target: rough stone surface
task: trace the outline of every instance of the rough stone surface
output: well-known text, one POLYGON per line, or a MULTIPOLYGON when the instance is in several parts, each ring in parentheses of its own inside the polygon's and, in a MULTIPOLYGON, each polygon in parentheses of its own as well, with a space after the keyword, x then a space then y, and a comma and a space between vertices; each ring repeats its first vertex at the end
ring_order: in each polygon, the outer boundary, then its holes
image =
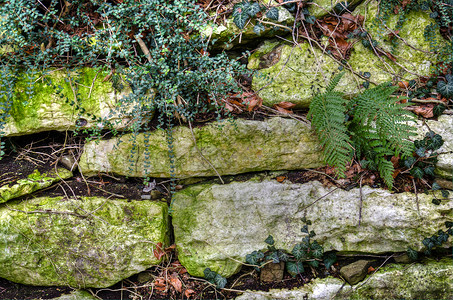
POLYGON ((7 205, 0 205, 0 276, 14 282, 28 285, 51 286, 67 285, 77 288, 97 287, 101 288, 110 286, 121 280, 146 269, 159 262, 152 253, 157 243, 168 244, 167 204, 161 202, 114 200, 115 199, 81 197, 81 199, 68 199, 61 197, 50 198, 44 197, 21 202, 16 200, 7 205))
MULTIPOLYGON (((293 47, 282 42, 270 46, 271 42, 266 43, 249 57, 248 69, 260 69, 260 73, 254 76, 252 84, 253 88, 258 91, 265 105, 271 106, 282 101, 294 102, 299 107, 308 107, 314 95, 324 91, 331 77, 332 73, 338 70, 339 64, 331 57, 318 48, 312 47, 306 42, 293 47), (265 61, 272 51, 279 51, 279 57, 269 66, 263 67, 265 61)), ((401 42, 393 50, 388 41, 384 41, 388 33, 381 34, 382 29, 378 27, 380 23, 375 17, 377 12, 377 1, 368 1, 358 6, 354 13, 365 16, 364 29, 380 42, 379 47, 396 56, 397 64, 384 56, 379 57, 370 49, 364 47, 360 41, 355 44, 348 62, 352 70, 357 73, 370 72, 370 83, 378 84, 397 79, 411 80, 419 76, 426 76, 430 74, 432 65, 436 63, 438 58, 435 54, 422 51, 429 51, 429 43, 425 41, 423 34, 426 26, 434 21, 428 14, 420 12, 411 12, 399 33, 413 48, 401 42)), ((338 91, 344 92, 348 96, 352 96, 360 91, 359 85, 364 81, 348 71, 337 87, 338 91)), ((397 22, 397 16, 391 18, 388 22, 390 29, 397 22)), ((442 42, 440 34, 437 39, 442 42)))
MULTIPOLYGON (((296 120, 280 118, 273 118, 265 121, 259 121, 237 120, 232 123, 228 122, 216 123, 193 130, 197 146, 204 159, 197 150, 190 129, 182 126, 175 128, 173 132, 175 157, 175 173, 177 178, 211 176, 216 176, 215 170, 206 162, 205 157, 213 165, 220 175, 228 175, 265 170, 276 170, 295 169, 316 167, 322 165, 316 139, 311 132, 309 126, 296 120)), ((134 136, 130 134, 117 139, 105 140, 86 144, 79 163, 79 170, 85 175, 93 175, 103 172, 139 177, 148 175, 154 177, 170 177, 170 166, 165 132, 160 129, 150 133, 148 137, 148 145, 144 144, 145 134, 140 134, 135 137, 135 149, 134 145, 134 136)))
POLYGON ((341 275, 349 284, 354 285, 362 280, 366 277, 367 273, 367 269, 370 262, 366 260, 359 260, 355 262, 342 267, 340 270, 341 275))
MULTIPOLYGON (((54 71, 44 77, 52 82, 53 86, 40 80, 36 81, 33 86, 34 92, 30 99, 27 94, 28 83, 24 80, 20 80, 17 84, 10 114, 2 131, 4 136, 13 136, 29 134, 51 130, 63 131, 76 129, 77 125, 83 129, 103 126, 92 120, 92 116, 108 120, 118 129, 124 128, 127 123, 134 118, 126 112, 120 117, 115 114, 121 99, 127 90, 119 94, 112 86, 111 82, 102 82, 108 73, 97 71, 93 69, 85 68, 80 71, 80 75, 72 74, 69 82, 68 75, 62 71, 54 71), (63 88, 61 97, 56 93, 58 85, 63 88), (74 92, 78 92, 78 100, 74 99, 74 92), (80 110, 75 109, 76 105, 81 106, 80 110), (73 83, 77 78, 79 85, 73 83)), ((126 110, 133 109, 130 104, 126 110)))
MULTIPOLYGON (((256 43, 257 39, 270 38, 276 35, 286 34, 289 32, 284 29, 280 28, 276 30, 272 30, 273 26, 265 25, 265 30, 260 33, 259 35, 253 31, 254 27, 257 22, 253 20, 242 30, 235 25, 233 21, 233 17, 229 17, 224 23, 223 25, 210 24, 204 28, 201 33, 203 36, 207 37, 211 40, 216 40, 212 48, 230 49, 239 45, 243 45, 249 43, 256 43)), ((294 18, 291 13, 281 6, 277 6, 279 13, 279 17, 277 21, 271 20, 265 18, 264 21, 276 23, 280 25, 292 27, 294 20, 294 18)), ((278 5, 274 0, 261 0, 260 2, 265 5, 278 5)))
MULTIPOLYGON (((311 46, 307 43, 302 43, 295 47, 290 46, 283 43, 267 42, 249 57, 248 69, 260 69, 259 74, 254 76, 252 83, 254 90, 260 90, 259 94, 262 98, 265 105, 271 106, 282 101, 287 101, 297 104, 297 107, 308 107, 314 94, 319 92, 323 92, 327 86, 332 74, 339 66, 335 60, 317 48, 311 46), (275 58, 270 67, 266 67, 269 56, 275 58)), ((359 91, 357 83, 350 74, 345 74, 338 85, 338 89, 350 95, 355 94, 359 91)))
POLYGON ((435 172, 440 176, 448 179, 452 180, 453 174, 453 116, 449 115, 441 115, 437 121, 433 120, 427 120, 426 122, 427 126, 419 126, 419 134, 418 138, 422 139, 425 135, 430 130, 442 136, 444 143, 442 147, 437 151, 439 154, 435 172))
POLYGON ((285 262, 281 262, 279 263, 269 263, 263 266, 260 271, 260 280, 263 282, 275 282, 280 281, 283 279, 285 267, 285 262))
MULTIPOLYGON (((339 0, 317 0, 315 1, 309 1, 312 3, 309 7, 310 14, 315 16, 316 18, 320 18, 326 15, 333 10, 333 9, 337 4, 344 3, 345 1, 339 0)), ((351 1, 346 1, 348 3, 348 9, 353 10, 353 8, 361 2, 364 0, 349 0, 351 1)))
POLYGON ((415 195, 410 193, 392 194, 388 190, 374 189, 367 186, 362 188, 362 212, 359 220, 360 198, 360 190, 356 188, 348 191, 323 187, 319 182, 311 182, 303 184, 288 184, 267 180, 262 182, 235 182, 225 185, 205 184, 193 186, 176 193, 172 204, 174 233, 180 261, 192 275, 203 276, 203 270, 208 267, 224 276, 230 276, 239 270, 241 265, 238 261, 244 261, 246 255, 255 250, 266 249, 265 239, 269 235, 273 236, 277 247, 290 251, 295 244, 301 241, 305 234, 300 229, 303 225, 301 218, 305 216, 314 223, 309 229, 315 231, 317 241, 328 251, 379 253, 407 251, 408 246, 420 251, 423 247, 421 241, 444 227, 444 222, 453 220, 453 201, 444 201, 438 206, 431 203, 433 195, 418 194, 419 212, 415 195))
POLYGON ((370 299, 451 299, 453 295, 453 261, 450 259, 443 259, 439 261, 432 260, 409 265, 400 265, 394 264, 388 265, 369 277, 367 281, 358 285, 353 289, 348 285, 342 286, 345 284, 339 279, 330 277, 322 279, 316 279, 312 282, 301 288, 292 290, 270 290, 269 292, 255 291, 249 291, 236 298, 236 300, 258 300, 291 299, 297 300, 302 299, 314 300, 335 299, 353 299, 357 300, 370 299))
POLYGON ((33 192, 47 187, 58 181, 72 177, 72 172, 69 171, 63 168, 58 168, 56 172, 54 171, 47 174, 40 174, 38 170, 31 174, 25 179, 21 179, 12 184, 7 184, 0 187, 0 203, 2 203, 21 196, 29 194, 33 192))
POLYGON ((63 295, 59 297, 55 298, 52 299, 54 300, 96 300, 99 298, 94 297, 92 294, 87 291, 81 290, 76 290, 70 294, 63 295))

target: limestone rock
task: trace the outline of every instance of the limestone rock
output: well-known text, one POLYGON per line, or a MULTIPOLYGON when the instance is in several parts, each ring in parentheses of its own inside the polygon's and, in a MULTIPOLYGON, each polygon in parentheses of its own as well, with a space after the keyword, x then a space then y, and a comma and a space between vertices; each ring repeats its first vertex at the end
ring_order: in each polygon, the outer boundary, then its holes
POLYGON ((340 271, 341 276, 351 285, 355 285, 357 283, 361 281, 366 277, 368 269, 370 262, 366 260, 358 260, 358 261, 342 267, 340 271))
POLYGON ((160 262, 152 253, 157 243, 168 244, 168 227, 167 204, 160 202, 119 200, 91 197, 83 197, 79 199, 69 199, 61 197, 50 198, 44 197, 21 202, 17 201, 0 206, 0 276, 14 282, 28 285, 49 286, 67 285, 78 288, 102 288, 110 286, 121 280, 146 269, 160 262))
POLYGON ((450 259, 443 259, 439 261, 430 260, 425 262, 408 265, 400 265, 394 264, 388 265, 379 270, 366 281, 352 288, 344 284, 340 279, 329 277, 322 279, 316 279, 303 287, 291 290, 281 289, 282 290, 273 289, 268 292, 258 291, 248 291, 242 295, 236 298, 236 300, 262 300, 285 299, 293 300, 306 299, 310 300, 339 299, 352 299, 356 300, 371 299, 451 299, 453 295, 453 261, 450 259))
POLYGON ((108 73, 88 68, 80 70, 79 75, 71 74, 71 78, 63 71, 53 71, 40 80, 36 80, 33 85, 33 94, 29 97, 28 92, 29 84, 24 79, 19 81, 16 86, 15 94, 12 100, 12 107, 9 113, 10 117, 6 119, 6 124, 1 129, 3 136, 14 136, 30 134, 44 131, 55 130, 61 131, 68 130, 104 127, 104 125, 92 119, 102 118, 108 121, 117 129, 122 129, 134 118, 130 112, 134 105, 119 101, 126 93, 131 92, 126 89, 121 93, 115 90, 110 82, 102 82, 108 73), (57 95, 58 86, 62 87, 61 96, 57 95), (75 100, 74 93, 79 94, 75 100), (73 82, 77 79, 78 85, 73 82), (80 109, 75 108, 80 105, 80 109), (123 115, 119 115, 120 110, 123 115))
POLYGON ((364 0, 351 0, 347 1, 335 0, 316 0, 314 1, 310 1, 313 3, 309 6, 309 10, 310 14, 315 16, 316 18, 320 18, 332 12, 336 5, 344 4, 345 2, 348 4, 347 7, 348 10, 353 11, 354 8, 364 0))
POLYGON ((60 296, 61 297, 54 298, 51 300, 95 300, 99 298, 94 297, 92 294, 87 291, 81 290, 76 290, 72 292, 72 293, 60 296))
POLYGON ((72 172, 69 171, 63 168, 58 168, 56 172, 52 170, 49 174, 45 173, 41 174, 37 169, 25 179, 21 179, 16 182, 12 184, 7 184, 0 187, 0 203, 2 203, 18 197, 30 194, 36 191, 47 187, 63 179, 67 179, 72 177, 72 172))
POLYGON ((269 234, 274 237, 276 247, 290 252, 295 244, 301 242, 305 234, 300 231, 303 225, 301 218, 306 217, 314 223, 310 227, 316 234, 315 239, 323 246, 325 251, 334 250, 345 252, 383 253, 388 252, 405 252, 409 246, 418 251, 424 249, 421 241, 444 227, 445 221, 452 221, 453 201, 443 202, 438 206, 431 203, 433 195, 418 194, 418 212, 416 195, 410 193, 392 194, 387 190, 362 187, 362 214, 359 220, 360 190, 356 188, 348 191, 323 187, 320 182, 310 182, 303 184, 288 184, 267 180, 262 182, 234 182, 226 185, 204 184, 189 187, 175 194, 172 208, 174 233, 180 261, 192 275, 203 276, 203 270, 208 267, 225 277, 229 277, 240 269, 241 265, 238 261, 244 261, 246 255, 256 250, 266 250, 265 240, 269 234))
MULTIPOLYGON (((294 47, 278 42, 267 41, 250 56, 248 67, 250 69, 260 69, 259 73, 253 77, 252 85, 254 90, 260 90, 259 94, 263 101, 263 105, 272 106, 282 101, 294 102, 299 108, 308 107, 314 94, 325 91, 333 72, 338 70, 339 65, 334 59, 324 53, 316 47, 312 47, 307 43, 302 43, 294 47), (274 57, 271 64, 268 63, 269 57, 274 57)), ((337 88, 350 96, 359 92, 356 80, 349 74, 345 74, 341 80, 337 88)))
MULTIPOLYGON (((282 101, 294 102, 298 107, 308 107, 314 95, 325 91, 333 72, 338 72, 339 64, 325 52, 306 42, 294 46, 283 43, 267 42, 249 57, 248 69, 260 69, 259 73, 253 77, 252 85, 262 98, 265 105, 271 106, 282 101), (271 64, 266 64, 268 56, 276 57, 271 64), (279 55, 271 55, 273 51, 279 55)), ((401 41, 394 49, 386 39, 389 32, 382 33, 381 23, 376 17, 378 2, 373 0, 360 4, 353 13, 366 16, 363 28, 374 38, 379 42, 379 47, 396 57, 396 63, 384 55, 378 56, 370 49, 364 47, 360 41, 355 43, 348 62, 351 69, 357 74, 367 72, 371 74, 370 81, 373 85, 395 80, 408 80, 423 76, 428 76, 431 72, 431 66, 443 59, 437 55, 429 52, 429 43, 425 41, 424 34, 425 27, 434 21, 428 14, 421 12, 412 12, 407 15, 408 19, 398 33, 410 46, 401 41)), ((336 89, 350 97, 360 92, 360 85, 365 81, 361 78, 357 77, 348 69, 336 89)), ((390 29, 396 22, 398 17, 394 16, 387 22, 390 29)), ((436 38, 442 43, 442 38, 439 34, 436 38)), ((331 1, 324 1, 325 3, 330 5, 331 1)))
MULTIPOLYGON (((312 134, 308 125, 291 119, 273 118, 265 121, 236 120, 232 123, 228 122, 215 123, 204 127, 193 129, 196 144, 203 155, 215 168, 220 175, 228 175, 265 170, 284 170, 316 167, 322 165, 316 138, 312 134)), ((158 177, 170 177, 170 166, 166 136, 164 130, 157 130, 148 134, 148 143, 144 144, 145 134, 140 134, 135 137, 131 134, 109 140, 95 141, 86 144, 79 162, 79 169, 83 174, 88 176, 104 172, 137 177, 145 176, 158 177)), ((197 150, 190 129, 186 127, 181 126, 175 128, 172 134, 174 141, 173 145, 175 153, 175 173, 177 178, 211 176, 216 176, 216 173, 197 150)))
MULTIPOLYGON (((257 39, 274 37, 279 34, 285 34, 290 33, 284 29, 280 28, 273 30, 271 26, 263 24, 265 29, 259 35, 254 32, 254 26, 259 22, 252 21, 242 30, 234 24, 232 15, 224 23, 223 25, 209 24, 201 31, 201 34, 206 37, 215 42, 212 48, 222 49, 226 49, 228 50, 239 45, 243 45, 249 43, 256 43, 257 39)), ((294 20, 294 18, 291 13, 281 6, 277 6, 278 3, 273 0, 260 0, 259 2, 268 7, 272 6, 276 6, 279 12, 279 16, 277 21, 266 19, 264 21, 275 23, 280 25, 292 27, 294 20)))

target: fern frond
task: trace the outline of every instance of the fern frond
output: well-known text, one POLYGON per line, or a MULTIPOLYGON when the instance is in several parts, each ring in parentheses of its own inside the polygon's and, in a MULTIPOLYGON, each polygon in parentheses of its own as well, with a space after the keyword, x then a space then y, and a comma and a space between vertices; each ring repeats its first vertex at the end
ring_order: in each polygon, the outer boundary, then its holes
POLYGON ((383 156, 377 155, 375 161, 378 170, 382 179, 383 179, 385 183, 388 187, 390 190, 393 186, 393 179, 394 167, 392 162, 388 160, 383 156))
POLYGON ((395 155, 403 154, 403 156, 407 156, 411 154, 414 148, 413 143, 408 139, 412 136, 416 135, 414 127, 407 124, 415 121, 414 116, 409 112, 403 109, 406 105, 397 103, 398 99, 390 96, 396 91, 397 87, 388 86, 387 84, 382 84, 371 89, 366 90, 355 98, 356 105, 354 108, 354 122, 363 125, 369 125, 374 122, 376 132, 382 140, 388 141, 389 148, 393 150, 395 155))
POLYGON ((352 149, 347 127, 344 123, 346 110, 346 102, 341 93, 333 91, 333 90, 343 74, 339 73, 332 81, 329 85, 328 89, 325 93, 315 96, 310 105, 310 109, 308 115, 312 122, 312 126, 317 134, 319 140, 323 151, 323 156, 326 163, 337 168, 338 175, 343 176, 346 170, 346 166, 352 157, 352 149))
POLYGON ((334 90, 345 73, 344 71, 343 71, 334 76, 329 83, 326 90, 327 93, 334 91, 334 90))

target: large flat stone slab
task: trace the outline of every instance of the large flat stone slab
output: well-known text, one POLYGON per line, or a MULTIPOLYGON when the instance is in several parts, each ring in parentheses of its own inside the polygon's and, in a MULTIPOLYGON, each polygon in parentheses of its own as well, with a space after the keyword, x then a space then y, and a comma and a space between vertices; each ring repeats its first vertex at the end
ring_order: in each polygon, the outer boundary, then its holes
POLYGON ((269 180, 261 182, 235 182, 225 185, 206 184, 190 187, 175 194, 172 208, 174 233, 180 261, 192 275, 201 276, 206 267, 228 277, 238 271, 245 256, 255 250, 266 249, 265 240, 269 234, 273 236, 277 247, 291 251, 295 244, 301 242, 305 234, 300 231, 303 225, 301 218, 306 217, 314 224, 309 228, 317 234, 315 239, 324 247, 325 251, 334 250, 345 252, 381 253, 406 251, 408 247, 419 250, 423 249, 422 241, 425 237, 429 237, 440 229, 445 229, 444 221, 452 221, 453 201, 442 201, 441 206, 432 204, 433 195, 419 194, 417 210, 417 197, 411 193, 392 194, 387 190, 371 188, 365 185, 362 189, 362 201, 361 218, 359 213, 361 204, 360 191, 357 187, 349 191, 324 187, 318 182, 311 182, 303 184, 287 184, 269 180))
POLYGON ((0 206, 0 277, 22 284, 44 286, 57 286, 66 285, 77 288, 85 288, 92 287, 101 288, 110 286, 121 280, 146 269, 160 262, 152 253, 158 243, 168 245, 168 219, 166 203, 161 202, 117 200, 104 198, 86 197, 79 199, 66 199, 62 197, 49 198, 43 197, 20 202, 14 201, 0 206))
POLYGON ((236 300, 258 300, 291 299, 297 300, 302 299, 317 300, 332 299, 353 299, 357 300, 368 299, 451 299, 453 295, 453 260, 445 258, 439 261, 431 260, 409 265, 400 265, 392 264, 384 267, 368 277, 366 282, 360 283, 356 286, 343 285, 342 280, 330 277, 322 279, 317 279, 303 287, 291 290, 281 289, 282 290, 273 289, 268 292, 260 291, 249 291, 236 298, 236 300))
MULTIPOLYGON (((266 170, 285 170, 317 167, 322 165, 317 139, 310 130, 310 126, 301 122, 291 119, 279 118, 274 118, 262 121, 236 120, 232 123, 228 122, 215 123, 204 127, 193 129, 193 134, 196 140, 196 146, 190 129, 182 126, 176 127, 173 132, 175 159, 175 174, 177 178, 212 176, 216 176, 216 171, 209 165, 212 164, 220 175, 227 175, 266 170)), ((85 175, 93 175, 103 172, 131 176, 170 177, 170 165, 166 135, 164 130, 157 130, 148 134, 128 135, 108 140, 94 141, 86 144, 79 163, 79 170, 85 175)))
POLYGON ((117 129, 125 128, 127 124, 134 119, 132 112, 134 104, 130 103, 120 102, 121 98, 131 90, 126 87, 122 92, 117 91, 109 80, 103 81, 107 77, 108 72, 83 67, 77 74, 73 72, 69 74, 62 70, 53 70, 42 78, 37 75, 31 78, 34 85, 30 86, 29 80, 21 79, 17 82, 9 113, 10 117, 6 119, 6 123, 0 130, 3 136, 17 136, 52 130, 63 131, 68 130, 96 128, 107 126, 98 121, 100 119, 107 120, 117 129), (56 93, 61 86, 61 94, 56 93), (34 91, 29 98, 30 91, 34 91))

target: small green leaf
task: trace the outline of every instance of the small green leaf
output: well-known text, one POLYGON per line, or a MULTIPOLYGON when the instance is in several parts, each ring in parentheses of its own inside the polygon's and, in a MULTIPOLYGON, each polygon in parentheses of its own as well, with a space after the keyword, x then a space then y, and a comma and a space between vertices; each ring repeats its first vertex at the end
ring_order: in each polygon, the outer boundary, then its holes
POLYGON ((435 191, 441 189, 441 188, 438 183, 434 182, 432 185, 432 190, 435 191))
POLYGON ((415 152, 416 152, 416 154, 420 157, 424 157, 425 155, 426 149, 422 147, 418 148, 417 148, 415 152))
POLYGON ((273 7, 269 9, 266 13, 266 17, 272 20, 277 21, 278 21, 279 17, 279 10, 275 7, 273 7))
POLYGON ((255 25, 253 29, 254 33, 258 35, 262 35, 260 34, 265 31, 265 29, 264 25, 263 25, 260 23, 259 23, 255 25))
POLYGON ((448 198, 450 193, 449 191, 445 190, 441 190, 442 197, 444 198, 448 198))
POLYGON ((426 175, 432 176, 436 175, 434 173, 435 167, 433 166, 428 166, 423 169, 423 170, 426 175))
POLYGON ((337 261, 337 257, 335 253, 333 252, 326 254, 324 260, 324 264, 326 268, 327 269, 328 269, 337 261))
POLYGON ((316 17, 312 15, 309 16, 305 18, 307 19, 305 19, 307 23, 311 24, 315 24, 316 20, 316 17))
POLYGON ((292 252, 291 251, 292 255, 297 259, 295 260, 303 260, 307 258, 307 254, 306 250, 308 250, 308 249, 304 244, 300 243, 294 246, 292 252))
POLYGON ((409 157, 405 160, 404 161, 404 166, 409 169, 410 168, 414 165, 413 164, 418 160, 415 157, 411 156, 409 157))
POLYGON ((307 263, 313 267, 316 268, 320 267, 319 266, 319 261, 315 260, 311 260, 313 261, 308 261, 307 263))
POLYGON ((216 276, 214 280, 214 284, 215 283, 217 288, 219 289, 223 289, 226 285, 227 283, 227 279, 218 274, 216 274, 216 276))
POLYGON ((413 167, 415 168, 411 169, 410 173, 413 177, 418 178, 418 179, 423 177, 424 173, 423 170, 418 167, 413 167))
POLYGON ((287 262, 286 265, 286 269, 290 275, 294 277, 299 274, 303 272, 304 272, 304 268, 302 262, 287 262))
POLYGON ((246 14, 248 13, 240 13, 234 17, 233 21, 238 28, 240 29, 244 29, 245 26, 249 18, 250 17, 246 14))
POLYGON ((272 246, 275 243, 272 235, 270 235, 265 239, 265 243, 267 243, 267 244, 272 246))
POLYGON ((439 81, 437 87, 437 92, 438 92, 443 96, 447 98, 453 98, 453 81, 446 82, 442 81, 439 81))
POLYGON ((363 87, 366 89, 370 88, 369 87, 370 83, 369 81, 366 81, 362 83, 363 87))
POLYGON ((413 249, 410 247, 409 247, 406 252, 408 256, 412 261, 416 261, 418 258, 418 252, 413 249))
POLYGON ((446 220, 445 225, 447 228, 452 228, 453 226, 453 222, 447 221, 446 220))
POLYGON ((439 116, 445 111, 446 107, 446 106, 442 104, 440 104, 436 105, 433 109, 433 112, 434 116, 439 116))
POLYGON ((316 233, 312 230, 313 231, 310 231, 309 235, 312 239, 312 237, 316 236, 316 233))
POLYGON ((439 134, 435 134, 431 139, 431 143, 428 143, 427 148, 433 150, 437 150, 444 144, 444 140, 443 139, 439 134))
POLYGON ((432 203, 435 205, 440 205, 441 202, 442 201, 436 198, 434 198, 433 200, 432 198, 432 203))
POLYGON ((261 11, 261 8, 259 3, 255 2, 245 6, 244 8, 244 12, 248 14, 249 17, 254 17, 257 13, 261 11))
POLYGON ((301 232, 304 233, 309 233, 308 228, 308 227, 309 226, 305 225, 301 228, 301 232))

